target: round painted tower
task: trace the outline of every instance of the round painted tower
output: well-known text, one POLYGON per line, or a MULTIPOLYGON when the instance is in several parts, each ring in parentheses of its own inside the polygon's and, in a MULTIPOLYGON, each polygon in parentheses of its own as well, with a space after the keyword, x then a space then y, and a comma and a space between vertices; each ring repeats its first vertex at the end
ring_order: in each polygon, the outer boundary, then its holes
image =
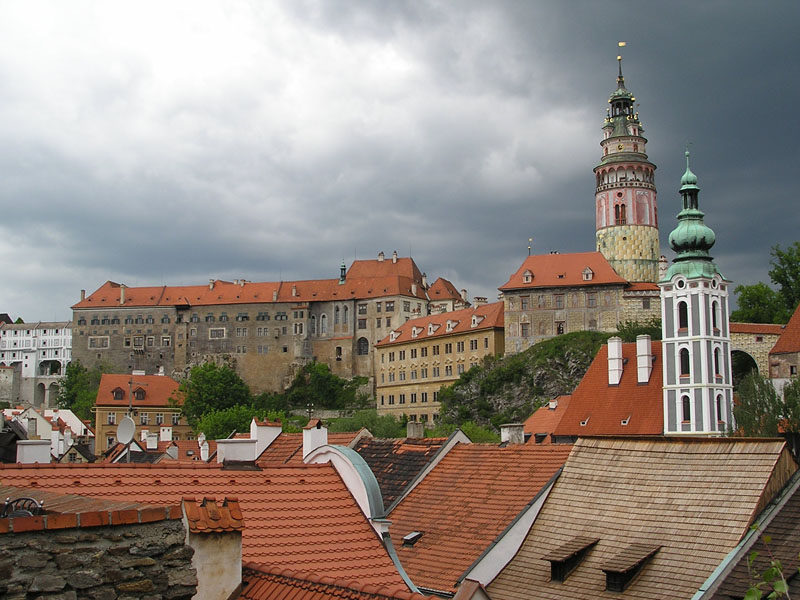
POLYGON ((593 170, 596 176, 596 234, 597 250, 602 253, 620 276, 631 282, 657 282, 660 253, 654 173, 656 166, 648 160, 642 126, 634 107, 635 97, 625 87, 620 58, 618 57, 619 70, 616 89, 609 98, 610 106, 603 126, 602 157, 600 164, 593 170))

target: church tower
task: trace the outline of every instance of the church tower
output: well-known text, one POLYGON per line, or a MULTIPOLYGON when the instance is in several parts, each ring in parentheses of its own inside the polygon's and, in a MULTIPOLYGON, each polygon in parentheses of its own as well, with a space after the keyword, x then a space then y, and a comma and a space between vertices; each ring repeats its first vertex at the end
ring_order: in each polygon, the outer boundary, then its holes
POLYGON ((728 303, 728 289, 730 282, 721 275, 708 252, 715 243, 715 233, 703 223, 704 213, 699 210, 697 178, 689 168, 689 155, 686 151, 687 167, 681 181, 682 210, 677 216, 678 224, 669 237, 670 246, 677 254, 663 279, 658 283, 661 291, 662 319, 664 434, 718 434, 734 427, 732 411, 733 388, 732 384, 728 303))
POLYGON ((603 126, 602 157, 600 164, 593 170, 596 176, 596 236, 597 250, 602 253, 619 275, 630 282, 654 282, 658 280, 658 263, 660 255, 657 219, 656 190, 654 183, 655 165, 648 161, 644 131, 634 107, 635 98, 625 87, 621 64, 621 56, 618 56, 619 73, 617 79, 617 89, 610 95, 608 112, 603 126))

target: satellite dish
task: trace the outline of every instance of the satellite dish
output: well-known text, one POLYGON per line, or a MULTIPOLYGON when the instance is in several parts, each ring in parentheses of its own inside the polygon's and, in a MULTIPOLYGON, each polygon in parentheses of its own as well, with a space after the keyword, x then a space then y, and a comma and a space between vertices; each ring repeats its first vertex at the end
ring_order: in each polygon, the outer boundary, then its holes
POLYGON ((123 444, 127 444, 132 441, 135 433, 135 422, 131 417, 125 416, 121 421, 117 429, 117 441, 123 444))

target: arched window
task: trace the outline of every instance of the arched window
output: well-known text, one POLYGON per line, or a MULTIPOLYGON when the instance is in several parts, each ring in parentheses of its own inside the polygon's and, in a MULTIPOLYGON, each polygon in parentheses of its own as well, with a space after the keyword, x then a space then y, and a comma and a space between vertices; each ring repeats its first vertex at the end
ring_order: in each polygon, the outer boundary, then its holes
POLYGON ((340 320, 340 310, 339 306, 336 306, 334 310, 334 325, 339 324, 340 320))
POLYGON ((684 348, 679 351, 680 359, 680 377, 690 377, 690 356, 688 348, 684 348))
POLYGON ((714 348, 714 372, 716 377, 721 377, 722 375, 721 371, 720 350, 719 348, 714 348))
POLYGON ((725 425, 724 421, 723 408, 723 400, 722 395, 717 395, 716 400, 716 416, 719 430, 723 430, 725 425))
POLYGON ((685 422, 691 422, 691 405, 690 398, 687 394, 682 397, 682 420, 685 422))
POLYGON ((347 325, 348 323, 348 308, 349 307, 345 306, 343 308, 343 324, 347 325))
POLYGON ((686 301, 680 301, 678 304, 678 324, 679 328, 684 330, 688 329, 688 309, 686 301))
POLYGON ((369 343, 367 339, 362 337, 357 340, 357 351, 358 355, 369 355, 369 343))
POLYGON ((327 315, 323 314, 321 317, 320 322, 321 320, 320 327, 320 333, 322 334, 326 334, 327 332, 327 315))
POLYGON ((312 335, 316 335, 317 331, 316 315, 312 315, 310 321, 310 332, 312 335))
POLYGON ((717 301, 713 301, 711 306, 712 318, 712 327, 715 333, 719 330, 719 314, 718 316, 719 309, 719 305, 717 301))

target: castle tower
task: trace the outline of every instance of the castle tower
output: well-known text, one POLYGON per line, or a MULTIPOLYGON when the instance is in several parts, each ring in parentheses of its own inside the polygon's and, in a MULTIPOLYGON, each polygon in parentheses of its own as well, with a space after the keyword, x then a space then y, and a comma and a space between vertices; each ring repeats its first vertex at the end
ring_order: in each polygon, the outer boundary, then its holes
POLYGON ((656 189, 654 183, 655 165, 648 161, 643 128, 634 107, 635 98, 625 87, 620 58, 618 55, 619 72, 616 89, 609 98, 610 106, 603 126, 602 157, 600 164, 593 170, 596 176, 596 236, 597 250, 602 253, 620 276, 629 281, 642 282, 658 282, 659 241, 657 221, 656 189))
POLYGON ((678 254, 660 283, 662 314, 664 434, 719 434, 733 428, 732 401, 733 395, 728 308, 728 282, 720 273, 708 252, 715 243, 715 234, 703 221, 704 213, 699 210, 697 178, 689 168, 689 153, 686 151, 687 167, 681 181, 682 209, 677 217, 679 223, 669 236, 670 247, 678 254))

